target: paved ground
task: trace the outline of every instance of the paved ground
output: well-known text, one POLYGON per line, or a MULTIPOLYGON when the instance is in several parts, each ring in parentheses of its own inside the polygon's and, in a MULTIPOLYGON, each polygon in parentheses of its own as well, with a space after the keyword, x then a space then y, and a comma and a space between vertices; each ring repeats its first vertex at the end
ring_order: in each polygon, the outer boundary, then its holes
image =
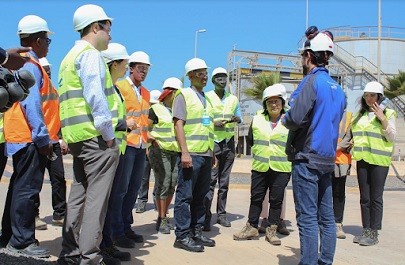
MULTIPOLYGON (((249 202, 249 180, 250 160, 245 158, 236 160, 228 202, 228 216, 232 223, 232 228, 223 228, 216 224, 208 235, 217 241, 216 248, 206 248, 205 253, 191 253, 171 247, 175 238, 174 234, 168 235, 158 234, 154 229, 157 214, 153 209, 153 205, 148 203, 146 212, 142 214, 134 214, 135 220, 134 228, 138 233, 143 234, 146 240, 143 244, 138 244, 136 248, 130 251, 133 257, 132 262, 123 262, 123 264, 173 264, 177 265, 188 264, 222 264, 297 264, 299 260, 299 237, 295 219, 294 205, 292 197, 291 182, 287 190, 287 208, 286 219, 292 235, 282 238, 282 245, 278 247, 270 245, 262 236, 259 240, 240 242, 232 240, 232 235, 240 230, 247 221, 249 202)), ((347 198, 344 223, 348 238, 344 240, 338 240, 334 264, 354 264, 365 265, 404 264, 405 255, 403 249, 405 242, 405 223, 401 220, 405 219, 404 203, 405 199, 405 183, 399 179, 405 175, 401 173, 399 177, 392 176, 387 179, 387 188, 384 194, 384 212, 383 229, 380 235, 380 244, 372 247, 362 247, 352 243, 353 236, 361 232, 361 225, 359 201, 359 194, 356 184, 355 177, 351 177, 348 182, 347 198)), ((0 250, 0 264, 54 264, 61 247, 61 228, 49 225, 47 231, 37 231, 37 237, 42 245, 47 247, 51 250, 52 256, 49 260, 41 261, 31 260, 11 256, 4 250, 0 250)), ((40 212, 45 221, 50 223, 52 214, 51 203, 50 184, 47 180, 41 193, 41 205, 40 212)), ((9 178, 5 177, 0 184, 0 215, 2 212, 9 178)), ((66 161, 66 169, 68 176, 71 169, 71 161, 66 161)), ((173 209, 171 208, 169 213, 173 217, 173 209)))

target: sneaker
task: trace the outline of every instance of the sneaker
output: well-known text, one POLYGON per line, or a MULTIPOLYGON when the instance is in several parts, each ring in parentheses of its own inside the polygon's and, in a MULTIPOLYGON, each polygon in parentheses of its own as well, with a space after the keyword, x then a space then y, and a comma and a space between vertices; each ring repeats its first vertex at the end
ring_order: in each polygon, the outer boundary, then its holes
POLYGON ((217 220, 217 223, 224 227, 231 227, 231 224, 229 220, 227 220, 226 216, 219 216, 217 220))
POLYGON ((343 227, 342 223, 336 223, 336 237, 339 239, 345 239, 346 237, 346 235, 343 229, 343 227))
POLYGON ((40 216, 36 216, 35 219, 35 229, 38 230, 47 230, 47 223, 46 223, 42 220, 38 217, 40 216))
POLYGON ((243 227, 241 231, 233 235, 233 239, 236 240, 255 240, 259 239, 259 234, 258 229, 252 226, 251 225, 248 221, 244 227, 243 227))
POLYGON ((64 219, 64 218, 60 219, 52 219, 52 225, 54 226, 58 226, 63 227, 64 219))
POLYGON ((267 218, 263 218, 259 227, 258 228, 258 232, 262 234, 266 233, 266 228, 270 225, 267 218))
POLYGON ((166 217, 167 218, 163 218, 162 220, 158 231, 163 234, 170 234, 170 229, 168 225, 168 218, 166 217))
POLYGON ((282 219, 281 218, 277 226, 277 232, 282 235, 286 235, 286 236, 290 235, 290 231, 287 228, 284 220, 282 219))
POLYGON ((281 245, 281 241, 277 236, 277 225, 270 225, 270 227, 267 227, 266 230, 266 234, 265 238, 270 244, 275 245, 281 245))
POLYGON ((170 218, 168 217, 166 217, 168 222, 168 228, 169 226, 170 230, 174 230, 175 228, 175 226, 170 222, 170 218))
POLYGON ((162 218, 160 217, 158 217, 156 223, 155 227, 156 231, 159 231, 160 225, 161 227, 162 218))
POLYGON ((136 209, 136 213, 143 213, 145 212, 146 204, 148 202, 143 201, 139 201, 141 202, 138 202, 138 205, 136 209))
POLYGON ((142 235, 138 234, 137 235, 134 231, 130 230, 130 231, 125 232, 125 236, 130 239, 137 243, 143 243, 144 240, 142 235))
POLYGON ((125 235, 118 238, 113 241, 114 245, 115 245, 122 248, 135 248, 135 242, 132 240, 128 238, 125 235))
POLYGON ((121 251, 114 246, 112 246, 101 250, 102 255, 104 253, 113 258, 117 259, 121 261, 130 261, 131 259, 131 254, 128 252, 121 251))
POLYGON ((358 244, 363 237, 368 237, 371 231, 371 229, 369 228, 364 228, 361 235, 355 236, 353 239, 353 243, 357 243, 358 244))
POLYGON ((376 230, 370 230, 370 232, 368 236, 362 237, 359 241, 359 245, 364 246, 370 246, 375 245, 379 243, 378 236, 378 231, 376 230))
POLYGON ((9 244, 7 244, 7 250, 14 254, 25 255, 23 256, 38 258, 48 258, 50 257, 50 253, 48 249, 43 247, 40 247, 38 242, 35 242, 24 248, 20 249, 14 247, 9 244))

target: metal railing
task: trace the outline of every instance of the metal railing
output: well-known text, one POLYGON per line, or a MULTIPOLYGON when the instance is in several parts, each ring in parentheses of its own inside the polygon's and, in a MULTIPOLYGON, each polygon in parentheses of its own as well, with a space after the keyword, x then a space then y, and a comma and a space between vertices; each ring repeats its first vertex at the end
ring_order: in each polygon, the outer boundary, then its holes
MULTIPOLYGON (((378 26, 360 26, 358 27, 343 27, 329 28, 328 30, 332 32, 334 36, 335 40, 349 39, 378 38, 378 26)), ((381 29, 381 38, 395 39, 404 40, 405 42, 405 28, 398 27, 394 27, 383 26, 381 29)))

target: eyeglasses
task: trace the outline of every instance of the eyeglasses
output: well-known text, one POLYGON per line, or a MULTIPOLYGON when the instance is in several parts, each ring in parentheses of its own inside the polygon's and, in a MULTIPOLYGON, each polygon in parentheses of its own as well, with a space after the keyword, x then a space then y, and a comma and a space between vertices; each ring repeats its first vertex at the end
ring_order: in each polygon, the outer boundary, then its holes
POLYGON ((266 105, 270 105, 277 104, 275 105, 281 104, 281 99, 276 99, 270 100, 270 99, 266 101, 266 105))
POLYGON ((135 68, 140 72, 148 72, 150 67, 151 66, 143 65, 136 65, 135 68))
POLYGON ((46 41, 47 45, 50 45, 52 41, 50 38, 44 37, 46 38, 40 38, 46 41))
POLYGON ((364 93, 363 97, 364 99, 370 97, 372 97, 373 98, 377 96, 377 93, 364 93))
POLYGON ((97 24, 104 30, 105 30, 109 35, 111 31, 111 27, 108 27, 108 29, 106 25, 99 22, 97 24))

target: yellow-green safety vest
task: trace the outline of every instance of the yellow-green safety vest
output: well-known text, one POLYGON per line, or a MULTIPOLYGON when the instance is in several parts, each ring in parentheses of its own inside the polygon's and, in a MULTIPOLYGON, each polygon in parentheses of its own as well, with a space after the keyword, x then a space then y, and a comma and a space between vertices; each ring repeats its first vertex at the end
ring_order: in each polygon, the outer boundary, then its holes
POLYGON ((158 123, 153 125, 151 132, 151 136, 155 138, 161 148, 165 150, 170 151, 179 152, 180 150, 178 144, 176 140, 174 128, 173 118, 172 114, 169 109, 160 103, 153 104, 151 107, 158 118, 158 123))
MULTIPOLYGON (((237 97, 227 92, 224 93, 224 103, 218 96, 215 91, 210 91, 206 93, 206 97, 209 99, 213 106, 213 115, 214 121, 225 120, 230 120, 235 113, 237 107, 238 101, 237 97)), ((226 123, 224 127, 220 128, 218 127, 214 127, 214 141, 221 141, 225 139, 230 139, 235 133, 235 121, 230 123, 226 123)))
MULTIPOLYGON (((81 46, 77 45, 73 47, 65 57, 61 64, 58 78, 59 82, 59 87, 58 91, 59 95, 60 109, 61 126, 63 138, 67 143, 75 143, 87 140, 99 136, 101 133, 96 130, 90 108, 83 96, 83 90, 80 79, 76 71, 75 62, 78 56, 84 52, 91 49, 97 50, 89 44, 85 46, 81 46)), ((107 99, 109 109, 111 112, 113 128, 115 128, 118 122, 118 107, 116 95, 114 90, 110 73, 106 64, 105 66, 106 71, 105 78, 105 85, 104 92, 107 99)))
POLYGON ((186 121, 184 126, 184 130, 187 146, 189 152, 201 153, 205 153, 209 150, 214 150, 213 120, 212 113, 212 105, 206 97, 206 107, 204 108, 203 104, 200 100, 196 93, 191 87, 183 89, 177 91, 176 96, 180 93, 182 94, 186 103, 186 113, 187 111, 186 121), (207 121, 206 125, 202 124, 207 121))
MULTIPOLYGON (((377 116, 370 120, 368 118, 368 114, 367 112, 354 124, 352 124, 353 141, 352 158, 357 161, 363 160, 369 164, 387 167, 391 165, 391 159, 393 152, 393 142, 387 140, 384 135, 381 123, 379 122, 377 116)), ((396 111, 387 108, 385 111, 385 115, 388 120, 396 116, 396 111)), ((357 117, 353 117, 352 121, 356 118, 357 117)))
MULTIPOLYGON (((125 154, 126 149, 127 145, 126 137, 127 133, 126 131, 115 131, 115 136, 117 143, 119 146, 120 155, 121 154, 125 154)), ((118 119, 123 119, 126 124, 126 109, 125 102, 122 100, 117 91, 115 91, 115 100, 117 101, 118 115, 118 119)))
POLYGON ((0 113, 0 143, 4 143, 5 142, 4 131, 3 113, 0 113))
POLYGON ((274 129, 271 128, 271 123, 268 116, 261 113, 259 113, 254 116, 252 123, 253 139, 253 144, 252 148, 253 158, 252 169, 259 172, 267 172, 270 168, 275 171, 280 172, 291 172, 291 162, 288 161, 285 150, 288 134, 288 129, 279 121, 274 129))

